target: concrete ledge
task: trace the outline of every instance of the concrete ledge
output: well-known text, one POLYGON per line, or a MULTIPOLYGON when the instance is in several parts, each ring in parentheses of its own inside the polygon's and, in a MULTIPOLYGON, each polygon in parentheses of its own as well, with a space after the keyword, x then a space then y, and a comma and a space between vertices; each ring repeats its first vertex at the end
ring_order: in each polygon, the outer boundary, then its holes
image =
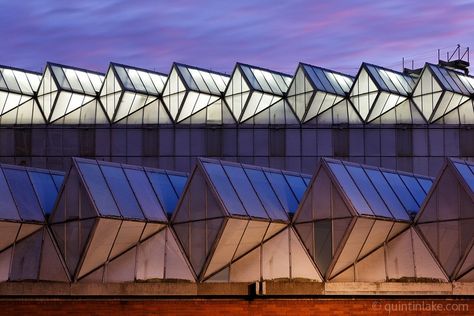
MULTIPOLYGON (((0 297, 6 298, 15 296, 22 297, 97 297, 114 296, 119 298, 132 296, 167 297, 173 296, 177 297, 240 296, 250 296, 249 283, 200 283, 170 282, 144 283, 111 283, 107 284, 83 283, 74 283, 70 284, 49 282, 7 282, 0 284, 0 297)), ((271 296, 338 296, 390 295, 409 296, 415 295, 422 296, 474 296, 474 283, 432 283, 372 282, 330 282, 326 283, 310 282, 266 281, 259 284, 260 292, 256 295, 260 297, 271 296)))

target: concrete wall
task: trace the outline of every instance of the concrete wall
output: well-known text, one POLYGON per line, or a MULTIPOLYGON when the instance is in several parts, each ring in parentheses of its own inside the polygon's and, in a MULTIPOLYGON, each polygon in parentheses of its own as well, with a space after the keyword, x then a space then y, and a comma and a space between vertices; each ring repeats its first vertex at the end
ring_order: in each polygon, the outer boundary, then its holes
POLYGON ((350 126, 317 127, 311 126, 293 127, 197 126, 152 126, 148 127, 118 126, 67 127, 63 126, 0 128, 0 162, 61 170, 66 170, 70 163, 70 156, 91 157, 112 161, 182 171, 191 171, 195 157, 201 156, 212 157, 258 165, 309 173, 313 172, 319 157, 335 157, 366 164, 436 176, 445 156, 474 159, 474 126, 449 126, 432 124, 428 126, 350 126))

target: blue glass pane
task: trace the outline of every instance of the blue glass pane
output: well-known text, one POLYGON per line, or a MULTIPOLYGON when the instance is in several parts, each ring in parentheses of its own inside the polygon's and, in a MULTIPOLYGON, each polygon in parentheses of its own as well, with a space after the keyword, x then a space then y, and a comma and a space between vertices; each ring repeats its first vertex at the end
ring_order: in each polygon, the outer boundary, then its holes
POLYGON ((325 91, 324 85, 321 82, 314 72, 312 68, 314 68, 306 65, 304 66, 308 75, 310 76, 311 80, 315 85, 318 90, 325 91))
POLYGON ((295 196, 287 182, 282 174, 274 172, 266 171, 265 173, 273 189, 285 210, 285 211, 289 213, 293 213, 297 210, 298 206, 298 202, 295 196))
POLYGON ((147 171, 147 173, 151 183, 152 183, 154 190, 158 196, 167 214, 171 215, 175 208, 178 202, 178 198, 174 189, 167 174, 156 172, 147 171))
POLYGON ((392 218, 392 215, 387 208, 383 201, 380 197, 378 193, 362 168, 348 165, 346 167, 356 184, 360 191, 363 195, 370 206, 372 210, 374 215, 392 218))
POLYGON ((459 172, 465 180, 471 189, 473 192, 474 190, 474 173, 466 164, 462 163, 455 162, 454 164, 459 172))
POLYGON ((311 179, 310 177, 303 177, 303 178, 305 182, 306 186, 309 186, 311 179))
POLYGON ((287 220, 288 218, 285 211, 282 206, 271 186, 264 174, 262 170, 249 169, 245 169, 245 173, 246 172, 253 186, 257 189, 257 193, 265 208, 267 212, 272 219, 276 219, 287 220))
POLYGON ((225 205, 227 210, 232 214, 237 215, 241 215, 246 216, 247 214, 242 204, 238 198, 236 193, 223 169, 220 164, 210 163, 204 162, 203 165, 215 187, 222 200, 225 205))
POLYGON ((166 216, 148 178, 144 171, 140 170, 132 169, 124 169, 125 173, 127 177, 144 214, 147 219, 151 220, 166 221, 166 216))
POLYGON ((329 166, 348 197, 358 213, 363 214, 373 215, 373 214, 356 185, 354 183, 349 174, 343 165, 336 163, 328 163, 329 166))
POLYGON ((294 193, 298 201, 298 203, 300 202, 307 188, 307 184, 304 181, 302 177, 291 175, 285 174, 285 177, 294 193))
POLYGON ((41 206, 45 214, 50 214, 53 210, 58 191, 52 177, 49 173, 45 173, 37 172, 30 171, 29 174, 41 206))
POLYGON ((412 212, 416 213, 419 211, 419 207, 417 203, 414 199, 401 179, 398 174, 387 172, 383 172, 383 173, 393 190, 404 206, 408 213, 412 212))
POLYGON ((101 166, 102 171, 113 195, 123 217, 127 218, 136 219, 144 219, 144 216, 126 177, 122 168, 104 165, 101 166))
POLYGON ((244 206, 249 216, 253 217, 264 218, 269 218, 259 199, 258 198, 256 193, 242 167, 238 167, 234 166, 224 165, 224 168, 232 184, 244 206))
POLYGON ((431 188, 432 184, 433 184, 432 180, 421 178, 417 178, 418 181, 424 190, 426 194, 427 193, 428 193, 431 188))
POLYGON ((402 180, 415 198, 419 206, 422 204, 426 196, 426 194, 423 189, 415 178, 411 176, 401 175, 402 180))
POLYGON ((179 197, 180 197, 184 189, 185 185, 187 181, 187 176, 183 176, 168 174, 168 175, 175 190, 178 196, 179 197))
POLYGON ((120 217, 120 213, 111 193, 103 176, 98 165, 89 163, 83 163, 79 162, 78 165, 81 173, 82 173, 85 182, 91 194, 97 208, 100 214, 104 216, 115 216, 120 217))
POLYGON ((59 192, 60 189, 63 183, 64 179, 64 175, 59 175, 53 174, 52 177, 55 184, 58 192, 59 192))
POLYGON ((4 168, 4 172, 5 176, 10 187, 11 192, 18 208, 20 216, 23 220, 27 220, 44 221, 44 217, 36 195, 27 173, 25 170, 11 169, 4 168))
POLYGON ((388 207, 395 219, 404 220, 409 220, 409 217, 405 209, 385 178, 379 170, 376 170, 368 168, 364 170, 368 173, 367 174, 382 198, 388 207))
POLYGON ((256 90, 262 90, 262 89, 259 84, 253 73, 249 67, 241 65, 241 69, 243 70, 245 76, 249 82, 252 88, 256 90))
POLYGON ((20 220, 20 216, 12 196, 11 191, 7 184, 6 180, 3 174, 0 169, 0 198, 1 196, 0 203, 0 218, 5 219, 16 220, 20 220))

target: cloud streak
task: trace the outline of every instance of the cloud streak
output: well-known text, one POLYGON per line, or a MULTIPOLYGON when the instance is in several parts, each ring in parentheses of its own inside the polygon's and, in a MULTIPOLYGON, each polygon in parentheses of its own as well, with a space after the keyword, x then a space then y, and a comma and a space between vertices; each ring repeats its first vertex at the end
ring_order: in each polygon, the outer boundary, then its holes
POLYGON ((85 0, 74 2, 55 0, 5 1, 0 4, 0 23, 3 39, 0 43, 0 63, 38 71, 42 69, 47 60, 104 72, 111 61, 167 72, 173 61, 181 62, 230 73, 236 61, 254 64, 292 74, 300 61, 354 74, 362 61, 400 69, 402 57, 413 59, 420 66, 426 61, 435 61, 437 48, 454 49, 455 45, 474 46, 474 21, 470 13, 474 11, 474 1, 391 1, 339 0, 322 2, 307 0, 299 0, 280 2, 272 0, 254 1, 250 0, 230 1, 215 0, 193 1, 185 0, 165 1, 143 0, 134 1, 120 0, 85 0))

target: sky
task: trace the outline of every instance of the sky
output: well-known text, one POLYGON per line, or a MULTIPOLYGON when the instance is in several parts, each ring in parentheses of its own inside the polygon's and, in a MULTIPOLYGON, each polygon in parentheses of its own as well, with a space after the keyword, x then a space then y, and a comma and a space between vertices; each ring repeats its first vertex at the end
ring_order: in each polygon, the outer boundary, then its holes
POLYGON ((48 61, 104 72, 111 61, 168 73, 174 61, 230 74, 236 62, 251 64, 291 74, 295 72, 298 62, 304 62, 354 75, 363 61, 398 70, 402 69, 402 58, 415 61, 415 67, 421 67, 426 61, 437 62, 437 48, 445 55, 447 51, 453 51, 457 44, 474 49, 474 0, 409 0, 398 1, 380 0, 370 1, 328 0, 324 1, 308 0, 208 0, 202 1, 194 0, 76 0, 0 0, 0 64, 41 72, 48 61))

